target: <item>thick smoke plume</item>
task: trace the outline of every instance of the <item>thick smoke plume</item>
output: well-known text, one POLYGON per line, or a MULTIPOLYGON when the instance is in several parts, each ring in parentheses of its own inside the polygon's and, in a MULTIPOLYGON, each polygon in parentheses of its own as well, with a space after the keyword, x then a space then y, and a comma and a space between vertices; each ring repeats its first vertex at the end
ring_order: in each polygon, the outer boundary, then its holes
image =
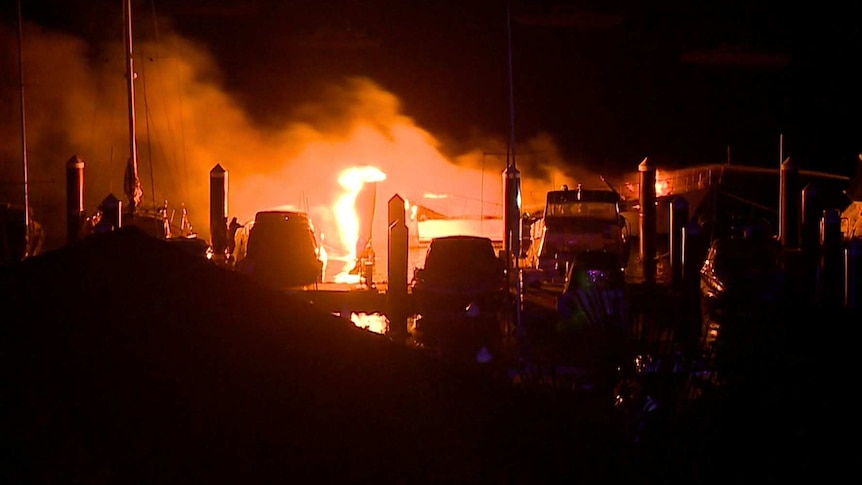
MULTIPOLYGON (((374 238, 385 242, 386 202, 395 194, 449 216, 502 215, 502 173, 507 163, 507 136, 447 137, 445 144, 402 110, 398 96, 368 77, 350 77, 323 90, 320 99, 310 99, 294 107, 283 127, 258 127, 235 96, 223 89, 218 65, 205 47, 173 33, 163 31, 158 39, 134 42, 138 162, 146 207, 167 203, 177 223, 182 206, 188 208, 192 224, 201 236, 209 238, 209 173, 219 163, 229 174, 228 214, 243 223, 253 218, 256 211, 288 206, 308 211, 327 241, 335 241, 336 226, 331 210, 339 194, 338 175, 348 167, 374 165, 387 175, 378 186, 374 238)), ((0 201, 23 201, 23 180, 20 99, 23 92, 31 204, 34 217, 45 227, 49 249, 66 243, 65 164, 73 155, 85 160, 85 207, 90 214, 109 193, 123 200, 123 172, 130 153, 125 50, 121 42, 95 43, 28 24, 24 25, 23 64, 24 89, 19 89, 17 49, 6 49, 2 55, 3 78, 0 159, 0 201)), ((574 164, 563 161, 550 135, 532 134, 517 142, 516 163, 521 173, 525 208, 542 204, 545 192, 566 183, 602 186, 599 175, 570 169, 574 164)), ((16 32, 6 26, 0 33, 4 45, 17 46, 16 32)), ((278 97, 279 92, 245 94, 278 97)))

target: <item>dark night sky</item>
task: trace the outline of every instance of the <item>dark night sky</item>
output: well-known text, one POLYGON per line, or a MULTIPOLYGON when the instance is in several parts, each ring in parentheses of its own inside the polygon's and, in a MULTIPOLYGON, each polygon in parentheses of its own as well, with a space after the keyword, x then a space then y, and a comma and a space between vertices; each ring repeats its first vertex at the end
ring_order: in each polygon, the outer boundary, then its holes
MULTIPOLYGON (((516 136, 520 139, 542 131, 553 133, 566 157, 633 170, 645 155, 666 166, 724 162, 728 145, 734 162, 763 166, 779 164, 779 135, 784 134, 784 154, 796 158, 802 168, 852 174, 862 145, 858 113, 861 106, 855 71, 861 44, 860 28, 848 6, 813 11, 810 5, 777 4, 759 0, 642 2, 633 0, 532 2, 513 0, 511 33, 516 136), (724 56, 696 55, 722 49, 724 56)), ((280 114, 315 93, 322 80, 358 74, 370 77, 401 98, 405 113, 433 133, 454 143, 476 132, 508 136, 510 125, 506 1, 380 0, 300 1, 252 0, 190 0, 175 2, 134 0, 137 8, 170 17, 179 31, 206 44, 220 62, 226 86, 261 123, 278 123, 280 114)), ((54 0, 23 0, 25 15, 54 28, 77 31, 87 36, 107 35, 89 20, 100 9, 115 8, 119 1, 61 2, 54 0)))

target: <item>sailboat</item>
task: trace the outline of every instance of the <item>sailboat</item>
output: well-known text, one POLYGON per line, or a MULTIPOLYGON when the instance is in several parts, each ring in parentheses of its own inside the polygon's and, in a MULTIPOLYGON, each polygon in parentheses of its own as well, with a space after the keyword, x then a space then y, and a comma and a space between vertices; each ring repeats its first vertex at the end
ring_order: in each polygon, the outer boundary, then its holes
POLYGON ((189 220, 187 207, 181 207, 180 223, 174 223, 175 211, 171 212, 166 200, 162 206, 146 208, 142 204, 144 192, 140 181, 137 146, 135 96, 135 81, 137 76, 134 65, 131 5, 131 0, 123 0, 125 46, 126 50, 126 72, 128 103, 129 146, 129 156, 124 175, 124 190, 127 200, 125 204, 111 194, 104 199, 93 216, 88 219, 84 233, 109 231, 126 226, 134 226, 151 236, 179 245, 190 252, 211 259, 212 249, 208 241, 198 236, 189 220))

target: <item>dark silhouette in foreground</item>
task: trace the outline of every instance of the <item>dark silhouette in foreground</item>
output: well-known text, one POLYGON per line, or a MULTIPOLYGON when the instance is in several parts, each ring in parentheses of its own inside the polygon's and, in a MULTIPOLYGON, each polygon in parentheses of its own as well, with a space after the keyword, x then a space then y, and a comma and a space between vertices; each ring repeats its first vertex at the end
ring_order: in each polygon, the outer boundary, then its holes
POLYGON ((544 483, 581 478, 594 482, 627 478, 626 453, 607 414, 580 412, 576 403, 555 398, 550 394, 532 394, 479 374, 449 366, 422 353, 363 330, 239 274, 208 263, 130 226, 0 269, 0 302, 4 310, 0 351, 3 392, 1 482, 14 483, 544 483))

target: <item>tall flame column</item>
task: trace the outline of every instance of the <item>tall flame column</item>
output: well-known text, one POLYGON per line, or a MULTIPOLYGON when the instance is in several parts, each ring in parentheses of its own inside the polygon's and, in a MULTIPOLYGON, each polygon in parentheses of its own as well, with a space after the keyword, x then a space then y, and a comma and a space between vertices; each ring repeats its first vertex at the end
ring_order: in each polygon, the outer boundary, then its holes
POLYGON ((71 244, 77 240, 80 233, 85 219, 84 194, 84 174, 85 162, 76 155, 68 160, 66 164, 67 227, 67 243, 71 244))

